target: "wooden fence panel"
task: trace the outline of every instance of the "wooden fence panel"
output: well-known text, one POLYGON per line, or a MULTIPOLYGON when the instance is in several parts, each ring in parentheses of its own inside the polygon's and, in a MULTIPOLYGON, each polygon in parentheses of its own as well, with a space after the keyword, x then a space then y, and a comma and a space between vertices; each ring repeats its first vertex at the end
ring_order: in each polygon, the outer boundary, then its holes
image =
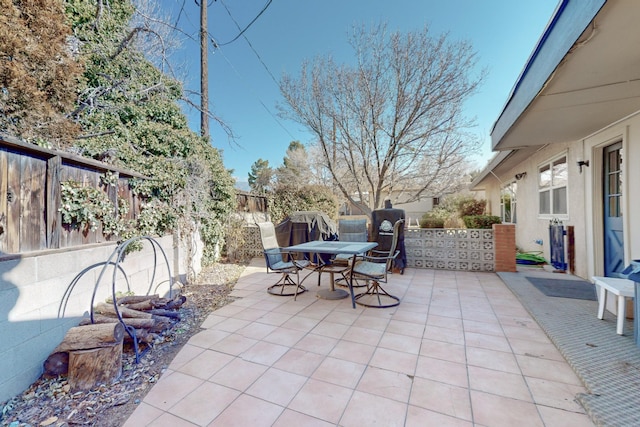
POLYGON ((125 201, 128 205, 128 211, 126 219, 131 220, 137 219, 141 210, 141 198, 135 195, 129 186, 129 182, 130 178, 126 178, 120 177, 118 184, 118 197, 125 201))
POLYGON ((46 193, 43 178, 46 174, 46 160, 38 157, 8 149, 0 149, 0 223, 3 229, 0 235, 0 252, 11 253, 44 249, 47 247, 46 236, 46 193))
POLYGON ((46 161, 35 157, 27 156, 22 155, 20 161, 21 176, 20 195, 20 252, 46 249, 45 203, 45 187, 43 183, 46 176, 46 161))
MULTIPOLYGON (((100 178, 101 172, 96 171, 92 170, 88 170, 83 168, 83 176, 86 178, 85 185, 95 188, 101 191, 103 191, 100 185, 100 178)), ((100 242, 104 242, 103 232, 101 224, 93 231, 89 230, 83 234, 83 244, 95 243, 100 242)))
POLYGON ((61 215, 59 210, 60 206, 61 188, 60 189, 61 159, 58 155, 48 159, 47 166, 46 188, 47 200, 47 205, 46 209, 48 229, 47 244, 47 248, 60 248, 60 242, 62 222, 61 215))
POLYGON ((20 156, 13 152, 8 152, 8 160, 7 169, 8 177, 7 181, 8 185, 7 192, 7 227, 8 231, 5 251, 9 253, 18 253, 20 250, 20 223, 21 179, 20 156))
POLYGON ((267 212, 267 200, 266 196, 263 196, 249 193, 239 192, 236 194, 237 208, 237 212, 267 212))
POLYGON ((140 207, 140 200, 132 194, 129 184, 129 178, 146 179, 143 175, 64 152, 52 150, 25 143, 0 133, 0 255, 49 249, 62 248, 107 241, 116 237, 104 236, 101 224, 95 232, 87 228, 79 229, 62 224, 61 205, 61 184, 66 181, 73 181, 104 191, 115 207, 119 196, 130 203, 129 219, 137 218, 140 207), (102 184, 101 176, 109 171, 116 176, 117 186, 106 186, 102 184))
MULTIPOLYGON (((116 185, 108 185, 106 190, 107 192, 108 197, 110 201, 113 205, 113 213, 114 217, 117 217, 118 213, 118 183, 116 180, 116 185)), ((116 173, 114 175, 117 179, 119 175, 116 173)))

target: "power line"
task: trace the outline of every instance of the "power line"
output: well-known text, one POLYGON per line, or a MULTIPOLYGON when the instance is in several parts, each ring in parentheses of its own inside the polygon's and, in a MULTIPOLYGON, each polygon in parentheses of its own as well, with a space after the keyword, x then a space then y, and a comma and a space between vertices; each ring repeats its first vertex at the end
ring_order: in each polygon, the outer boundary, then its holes
MULTIPOLYGON (((274 114, 270 110, 253 89, 253 88, 247 85, 251 91, 254 96, 258 99, 258 101, 262 106, 268 113, 278 124, 291 138, 292 140, 296 139, 274 114)), ((222 50, 223 49, 218 49, 218 51, 243 83, 247 84, 243 77, 231 62, 226 56, 222 50)))
MULTIPOLYGON (((278 88, 280 88, 280 84, 268 67, 260 55, 253 46, 245 34, 249 27, 265 12, 272 2, 272 0, 269 0, 262 9, 248 25, 242 30, 240 26, 223 0, 220 1, 231 19, 239 30, 239 34, 227 43, 217 43, 211 34, 207 30, 207 35, 214 49, 218 51, 241 81, 247 86, 263 108, 289 136, 292 140, 296 139, 288 129, 283 124, 278 118, 260 98, 257 94, 253 87, 252 88, 225 54, 220 47, 227 45, 235 41, 242 36, 267 72, 278 88)), ((184 6, 186 0, 183 0, 181 9, 178 16, 182 15, 184 6)), ((192 24, 194 24, 186 13, 184 15, 192 24)), ((195 40, 195 36, 188 36, 191 40, 195 40)), ((178 17, 175 27, 177 28, 178 17)), ((197 5, 199 0, 196 0, 197 5)))
POLYGON ((232 43, 245 33, 256 20, 265 12, 272 2, 272 0, 268 0, 268 1, 263 8, 249 24, 245 28, 241 30, 237 23, 233 18, 229 10, 224 2, 222 0, 221 2, 229 15, 236 25, 240 31, 238 35, 231 40, 227 42, 219 44, 219 46, 224 46, 232 43))
MULTIPOLYGON (((244 33, 248 27, 248 25, 243 31, 242 29, 236 40, 239 36, 243 37, 266 71, 279 89, 281 88, 280 84, 250 41, 244 33)), ((254 93, 254 94, 260 103, 284 131, 295 141, 295 138, 277 117, 270 110, 258 96, 254 93)), ((223 0, 219 0, 223 6, 231 19, 239 30, 241 29, 238 23, 223 0)), ((222 55, 225 59, 240 78, 242 79, 242 77, 224 54, 222 55)), ((252 23, 264 12, 271 2, 270 0, 263 9, 249 25, 252 23)))
MULTIPOLYGON (((249 46, 269 75, 276 85, 280 88, 280 84, 268 67, 259 54, 253 46, 249 39, 241 31, 241 34, 249 46)), ((230 11, 227 7, 224 1, 221 0, 221 2, 224 7, 232 20, 238 29, 241 29, 238 23, 232 15, 230 11)))

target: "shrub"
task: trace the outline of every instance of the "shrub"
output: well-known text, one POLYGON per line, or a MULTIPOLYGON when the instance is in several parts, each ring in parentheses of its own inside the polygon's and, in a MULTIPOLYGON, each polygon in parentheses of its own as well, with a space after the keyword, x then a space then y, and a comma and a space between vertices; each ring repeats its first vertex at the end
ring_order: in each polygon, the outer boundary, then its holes
POLYGON ((268 211, 272 221, 277 224, 286 218, 289 213, 299 211, 319 211, 324 213, 334 220, 337 218, 338 210, 338 200, 328 187, 317 185, 309 185, 301 188, 287 187, 282 186, 278 188, 273 192, 269 194, 268 205, 268 211))
POLYGON ((497 216, 487 215, 469 215, 462 218, 464 222, 466 227, 470 229, 491 229, 493 224, 501 224, 501 218, 497 216))
POLYGON ((457 208, 460 217, 484 215, 486 207, 486 200, 477 200, 470 196, 462 199, 458 201, 457 208))
MULTIPOLYGON (((423 218, 437 218, 443 220, 443 228, 465 228, 465 224, 462 218, 466 216, 481 215, 485 214, 486 204, 486 200, 477 200, 472 196, 468 194, 460 194, 445 197, 438 206, 429 211, 423 218)), ((427 227, 434 228, 431 224, 427 227)), ((436 226, 440 222, 435 222, 436 226)), ((426 228, 424 227, 421 222, 421 227, 426 228)))
POLYGON ((461 218, 455 214, 452 214, 452 215, 444 220, 444 228, 453 229, 461 229, 465 228, 465 225, 461 218))
POLYGON ((437 215, 428 212, 422 216, 419 222, 421 228, 444 228, 445 219, 437 215))

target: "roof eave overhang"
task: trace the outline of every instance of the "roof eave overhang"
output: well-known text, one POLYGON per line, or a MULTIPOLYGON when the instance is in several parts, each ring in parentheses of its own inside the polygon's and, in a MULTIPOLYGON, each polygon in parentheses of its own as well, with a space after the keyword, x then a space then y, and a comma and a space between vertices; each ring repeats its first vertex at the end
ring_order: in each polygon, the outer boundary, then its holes
POLYGON ((581 134, 584 130, 582 124, 576 124, 571 128, 572 123, 565 122, 558 126, 544 125, 543 120, 559 121, 558 114, 570 114, 568 107, 572 105, 579 109, 579 105, 572 104, 572 93, 556 94, 546 103, 538 102, 543 95, 546 87, 555 74, 565 70, 559 70, 560 65, 567 60, 571 52, 605 4, 607 0, 583 0, 579 2, 566 0, 562 0, 558 6, 514 86, 506 103, 491 132, 492 146, 494 151, 501 151, 565 141, 581 134), (549 132, 532 135, 528 123, 535 120, 541 124, 540 128, 549 132), (550 111, 556 107, 563 111, 550 111))

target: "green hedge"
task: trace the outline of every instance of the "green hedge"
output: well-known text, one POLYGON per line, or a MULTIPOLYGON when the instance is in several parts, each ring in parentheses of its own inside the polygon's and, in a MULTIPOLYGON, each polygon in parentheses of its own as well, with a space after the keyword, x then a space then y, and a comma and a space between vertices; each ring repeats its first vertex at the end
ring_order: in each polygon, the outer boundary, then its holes
POLYGON ((471 215, 469 216, 465 216, 462 218, 464 222, 466 227, 470 229, 491 229, 493 224, 502 224, 501 218, 497 216, 487 215, 471 215))
POLYGON ((420 227, 423 228, 444 228, 444 224, 445 220, 443 218, 423 216, 420 220, 420 227))

